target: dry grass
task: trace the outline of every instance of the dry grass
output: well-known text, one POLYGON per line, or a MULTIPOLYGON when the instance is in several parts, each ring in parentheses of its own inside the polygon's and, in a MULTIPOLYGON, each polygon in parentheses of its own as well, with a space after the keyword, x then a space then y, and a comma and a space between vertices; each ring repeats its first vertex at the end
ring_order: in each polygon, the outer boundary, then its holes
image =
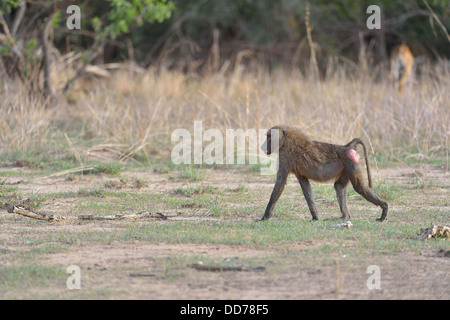
MULTIPOLYGON (((152 153, 166 154, 172 147, 169 137, 175 128, 186 128, 192 132, 194 120, 203 120, 203 129, 216 128, 223 130, 230 128, 254 129, 267 128, 279 123, 286 123, 301 128, 313 138, 336 143, 345 143, 357 135, 368 141, 380 155, 401 154, 424 159, 438 159, 448 164, 448 154, 450 83, 450 72, 448 64, 440 63, 432 68, 427 75, 415 79, 411 86, 400 96, 387 81, 374 81, 370 75, 346 72, 338 68, 331 74, 327 74, 327 80, 319 83, 310 81, 298 70, 277 70, 270 73, 261 69, 246 71, 241 65, 230 71, 207 75, 185 74, 173 71, 159 71, 151 69, 141 72, 122 69, 115 72, 109 78, 91 82, 82 89, 75 88, 69 93, 70 103, 65 101, 55 102, 51 108, 45 109, 42 102, 29 97, 18 83, 3 83, 0 88, 0 145, 3 150, 43 150, 47 147, 60 148, 60 152, 72 154, 75 149, 83 155, 98 149, 106 150, 122 159, 128 159, 139 155, 148 157, 152 153), (68 145, 63 133, 69 134, 74 147, 68 145)), ((54 71, 53 80, 65 77, 65 73, 59 69, 54 71)))

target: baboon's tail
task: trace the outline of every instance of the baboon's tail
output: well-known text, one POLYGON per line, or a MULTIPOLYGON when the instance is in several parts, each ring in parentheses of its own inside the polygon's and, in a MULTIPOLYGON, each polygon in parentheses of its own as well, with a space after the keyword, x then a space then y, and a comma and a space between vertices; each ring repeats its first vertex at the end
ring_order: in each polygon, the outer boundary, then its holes
POLYGON ((363 141, 359 138, 356 138, 354 139, 346 145, 346 147, 353 148, 355 148, 358 144, 362 145, 364 153, 364 156, 366 164, 368 180, 369 187, 372 189, 373 189, 373 185, 371 175, 369 163, 367 150, 365 145, 363 141))

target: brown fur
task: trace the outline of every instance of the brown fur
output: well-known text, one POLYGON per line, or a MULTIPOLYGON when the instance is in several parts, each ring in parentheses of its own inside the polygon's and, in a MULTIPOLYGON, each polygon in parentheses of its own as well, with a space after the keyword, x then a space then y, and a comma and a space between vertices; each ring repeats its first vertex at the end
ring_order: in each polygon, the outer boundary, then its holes
POLYGON ((350 180, 355 190, 367 200, 379 206, 383 209, 382 215, 378 220, 382 221, 386 218, 388 210, 388 204, 382 200, 373 192, 373 188, 366 147, 362 140, 357 137, 345 145, 336 145, 312 140, 298 129, 286 126, 275 126, 267 132, 267 139, 261 147, 267 154, 274 152, 279 152, 277 179, 274 189, 262 220, 266 220, 271 217, 274 206, 284 189, 288 174, 295 174, 301 186, 314 221, 318 219, 317 209, 315 205, 309 180, 323 182, 331 180, 335 181, 334 185, 343 218, 350 219, 346 204, 347 194, 345 190, 350 180), (348 156, 348 150, 355 149, 358 144, 362 145, 366 164, 369 186, 366 186, 361 164, 357 163, 348 156), (272 142, 278 135, 279 148, 272 142))
POLYGON ((391 53, 391 76, 393 80, 396 87, 398 84, 398 89, 401 94, 407 81, 411 74, 414 63, 414 57, 407 45, 402 44, 395 46, 391 53))

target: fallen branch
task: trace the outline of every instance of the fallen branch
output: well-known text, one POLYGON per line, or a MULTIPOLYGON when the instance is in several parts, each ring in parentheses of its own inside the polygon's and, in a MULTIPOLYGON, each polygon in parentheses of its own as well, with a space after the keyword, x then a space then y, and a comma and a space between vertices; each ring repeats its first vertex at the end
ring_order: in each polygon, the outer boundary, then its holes
POLYGON ((82 166, 76 168, 65 170, 51 174, 47 176, 38 177, 37 179, 44 179, 48 178, 55 177, 68 174, 83 172, 87 172, 95 170, 95 168, 90 166, 82 166))
POLYGON ((18 206, 10 206, 7 211, 10 213, 12 213, 24 216, 35 219, 48 221, 51 222, 69 222, 79 220, 87 220, 110 221, 123 220, 130 221, 148 218, 153 218, 167 220, 167 218, 179 216, 182 213, 167 213, 155 212, 143 211, 135 214, 125 215, 98 216, 92 215, 72 215, 68 216, 56 215, 49 215, 44 213, 34 212, 25 208, 18 206))
POLYGON ((210 271, 214 272, 229 271, 264 271, 266 267, 262 266, 251 267, 241 266, 232 266, 212 265, 204 265, 201 263, 197 263, 195 264, 191 264, 190 267, 200 271, 210 271))

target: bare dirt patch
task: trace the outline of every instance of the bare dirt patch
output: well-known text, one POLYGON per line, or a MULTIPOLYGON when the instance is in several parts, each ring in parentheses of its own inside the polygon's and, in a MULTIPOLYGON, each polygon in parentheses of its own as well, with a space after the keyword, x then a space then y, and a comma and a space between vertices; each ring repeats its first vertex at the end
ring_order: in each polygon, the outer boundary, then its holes
MULTIPOLYGON (((369 275, 358 267, 351 272, 336 263, 307 270, 292 268, 290 273, 280 273, 276 271, 278 262, 270 260, 266 263, 266 272, 211 272, 199 271, 189 267, 189 262, 184 262, 167 272, 167 266, 171 264, 170 259, 195 255, 199 260, 214 259, 225 265, 231 259, 236 265, 244 258, 262 258, 274 252, 239 246, 196 244, 161 244, 140 244, 82 247, 72 247, 69 252, 45 255, 40 263, 47 264, 59 264, 63 265, 78 264, 82 266, 83 286, 112 291, 115 298, 160 299, 340 299, 448 299, 450 295, 448 291, 449 278, 446 258, 431 259, 427 257, 406 254, 392 257, 384 257, 376 262, 383 266, 383 276, 380 290, 368 290, 366 283, 369 275), (404 272, 412 263, 417 272, 404 272), (99 281, 99 279, 108 279, 108 281, 99 281), (136 274, 145 276, 132 276, 136 274)), ((295 243, 290 250, 305 250, 315 245, 311 243, 295 243)))

